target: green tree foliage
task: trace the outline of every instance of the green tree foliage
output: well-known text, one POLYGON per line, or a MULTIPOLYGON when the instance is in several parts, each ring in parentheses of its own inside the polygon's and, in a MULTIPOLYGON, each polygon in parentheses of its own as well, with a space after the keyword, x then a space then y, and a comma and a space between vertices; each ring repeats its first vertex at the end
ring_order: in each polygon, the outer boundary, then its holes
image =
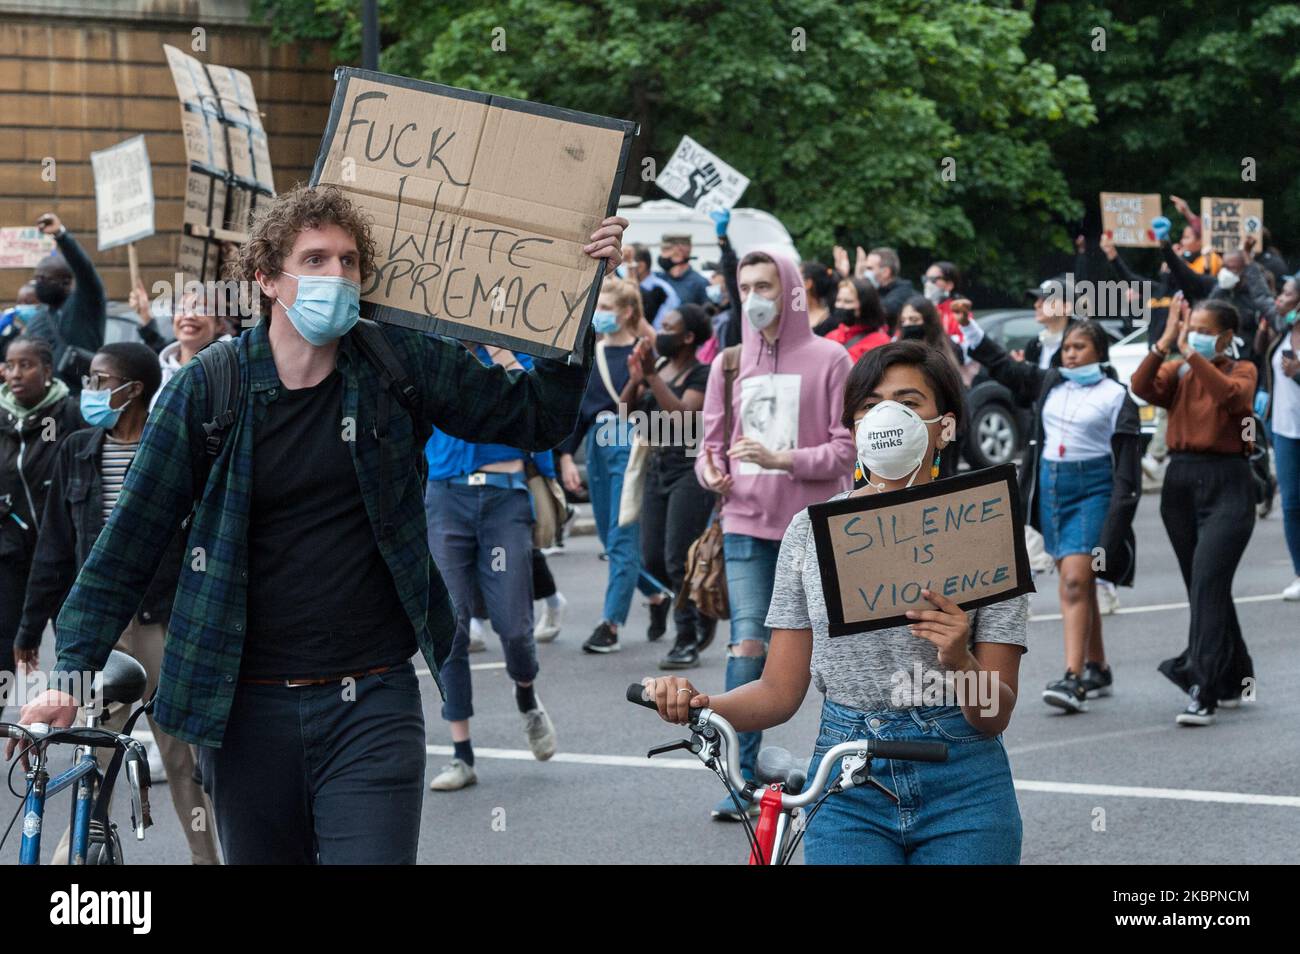
POLYGON ((1074 195, 1088 203, 1094 215, 1098 191, 1161 192, 1166 198, 1166 212, 1182 225, 1166 197, 1179 194, 1198 212, 1202 195, 1264 198, 1266 222, 1276 243, 1293 254, 1300 249, 1300 180, 1294 175, 1300 160, 1300 5, 1256 0, 1223 3, 1177 0, 1106 2, 1071 0, 1048 0, 1037 5, 1035 29, 1025 44, 1030 54, 1086 79, 1098 114, 1096 126, 1068 129, 1055 145, 1059 167, 1065 172, 1074 195), (1243 160, 1254 159, 1256 181, 1243 181, 1243 160))
MULTIPOLYGON (((1016 289, 1032 281, 1044 251, 1071 248, 1066 225, 1084 211, 1057 157, 1056 144, 1087 129, 1097 118, 1085 82, 1024 51, 1034 22, 1022 3, 831 0, 479 0, 471 4, 383 0, 381 70, 633 120, 640 124, 625 192, 657 197, 653 184, 640 176, 646 157, 662 168, 682 135, 690 134, 753 180, 741 203, 771 211, 789 228, 803 255, 830 262, 831 245, 895 244, 913 273, 937 254, 955 260, 985 284, 1016 289)), ((341 61, 358 62, 360 5, 350 0, 262 0, 262 11, 281 39, 333 33, 341 61)))

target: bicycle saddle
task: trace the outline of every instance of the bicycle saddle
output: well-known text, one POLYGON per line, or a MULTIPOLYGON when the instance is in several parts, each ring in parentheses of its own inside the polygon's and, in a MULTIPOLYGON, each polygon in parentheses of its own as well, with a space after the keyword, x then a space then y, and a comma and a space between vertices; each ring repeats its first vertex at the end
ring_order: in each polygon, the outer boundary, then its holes
POLYGON ((143 697, 147 683, 147 677, 144 668, 135 658, 121 651, 113 650, 110 655, 101 672, 100 690, 104 702, 130 704, 137 702, 143 697))
POLYGON ((788 750, 775 746, 768 746, 761 749, 757 757, 755 769, 756 779, 763 784, 781 784, 786 794, 798 794, 807 780, 805 768, 797 765, 794 758, 788 750))

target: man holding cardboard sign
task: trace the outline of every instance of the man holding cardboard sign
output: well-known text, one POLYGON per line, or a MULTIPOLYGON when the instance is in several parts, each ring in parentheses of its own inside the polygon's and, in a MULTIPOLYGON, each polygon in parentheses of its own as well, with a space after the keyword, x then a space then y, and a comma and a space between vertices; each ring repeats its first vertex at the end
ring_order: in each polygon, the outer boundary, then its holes
MULTIPOLYGON (((56 673, 99 669, 134 611, 170 537, 190 513, 187 562, 181 572, 153 715, 161 729, 200 746, 200 761, 227 863, 412 863, 416 858, 425 765, 425 738, 418 680, 409 658, 419 649, 436 679, 455 630, 451 602, 429 554, 418 462, 432 426, 467 440, 502 442, 531 451, 552 447, 571 432, 588 375, 586 364, 538 360, 529 373, 487 367, 456 343, 394 326, 358 325, 361 287, 376 274, 376 247, 366 216, 337 188, 304 188, 279 196, 258 215, 240 259, 240 278, 257 283, 266 319, 227 347, 233 349, 236 399, 224 410, 208 400, 220 378, 217 362, 191 361, 169 381, 156 405, 119 499, 59 616, 56 673)), ((22 721, 70 725, 79 700, 52 690, 23 708, 22 721)), ((592 259, 620 260, 624 219, 611 216, 580 250, 592 259)), ((576 341, 579 358, 591 359, 593 338, 586 330, 576 341)))
POLYGON ((768 661, 759 679, 714 697, 702 694, 681 676, 644 680, 664 719, 685 723, 690 707, 710 707, 743 733, 784 723, 799 709, 811 680, 825 696, 820 734, 808 777, 814 777, 823 753, 836 743, 865 738, 948 742, 947 763, 895 763, 892 774, 878 777, 891 798, 864 786, 830 796, 808 823, 804 859, 810 864, 1011 864, 1019 861, 1022 828, 1006 751, 999 740, 1016 702, 1020 657, 1026 646, 1028 571, 1011 470, 932 483, 936 453, 956 439, 966 415, 961 380, 945 354, 916 342, 900 341, 872 350, 856 363, 845 386, 843 424, 852 427, 866 486, 797 513, 781 544, 767 624, 773 629, 768 661), (822 546, 817 525, 833 520, 837 529, 825 533, 834 553, 822 546))

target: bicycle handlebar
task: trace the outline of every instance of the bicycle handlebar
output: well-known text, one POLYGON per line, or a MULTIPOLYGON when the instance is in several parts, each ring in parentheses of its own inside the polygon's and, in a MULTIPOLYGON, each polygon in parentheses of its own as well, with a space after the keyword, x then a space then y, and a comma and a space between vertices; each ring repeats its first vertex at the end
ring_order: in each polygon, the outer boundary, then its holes
MULTIPOLYGON (((839 743, 826 752, 813 779, 806 782, 801 793, 796 796, 782 792, 782 811, 808 806, 822 795, 834 767, 846 756, 856 756, 868 761, 873 758, 906 761, 945 762, 948 756, 948 745, 942 742, 881 740, 870 738, 839 743)), ((689 729, 694 733, 709 739, 721 737, 722 751, 717 770, 743 800, 753 802, 762 790, 763 786, 745 782, 739 763, 739 740, 735 729, 726 719, 709 709, 691 708, 689 729)), ((646 700, 642 684, 631 684, 625 693, 628 701, 657 711, 657 704, 646 700)))

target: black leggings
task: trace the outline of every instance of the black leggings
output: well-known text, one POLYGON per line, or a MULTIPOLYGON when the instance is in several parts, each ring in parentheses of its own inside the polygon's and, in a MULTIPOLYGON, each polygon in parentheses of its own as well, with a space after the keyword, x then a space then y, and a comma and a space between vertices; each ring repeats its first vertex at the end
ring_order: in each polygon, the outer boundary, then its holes
POLYGON ((26 561, 19 559, 0 559, 0 671, 14 671, 13 645, 20 624, 30 566, 26 561))
MULTIPOLYGON (((641 516, 642 565, 646 572, 668 584, 674 595, 680 591, 684 580, 687 556, 690 546, 704 532, 715 501, 714 495, 700 486, 692 468, 664 470, 653 456, 647 465, 641 516)), ((677 634, 689 636, 695 632, 697 616, 694 604, 687 600, 673 610, 677 634)))
POLYGON ((1248 462, 1241 456, 1173 452, 1163 482, 1161 514, 1188 591, 1190 614, 1188 646, 1183 653, 1158 665, 1161 672, 1186 692, 1199 685, 1201 700, 1211 704, 1241 696, 1245 680, 1253 677, 1253 664, 1245 645, 1232 596, 1233 578, 1251 536, 1256 518, 1252 478, 1248 462))

